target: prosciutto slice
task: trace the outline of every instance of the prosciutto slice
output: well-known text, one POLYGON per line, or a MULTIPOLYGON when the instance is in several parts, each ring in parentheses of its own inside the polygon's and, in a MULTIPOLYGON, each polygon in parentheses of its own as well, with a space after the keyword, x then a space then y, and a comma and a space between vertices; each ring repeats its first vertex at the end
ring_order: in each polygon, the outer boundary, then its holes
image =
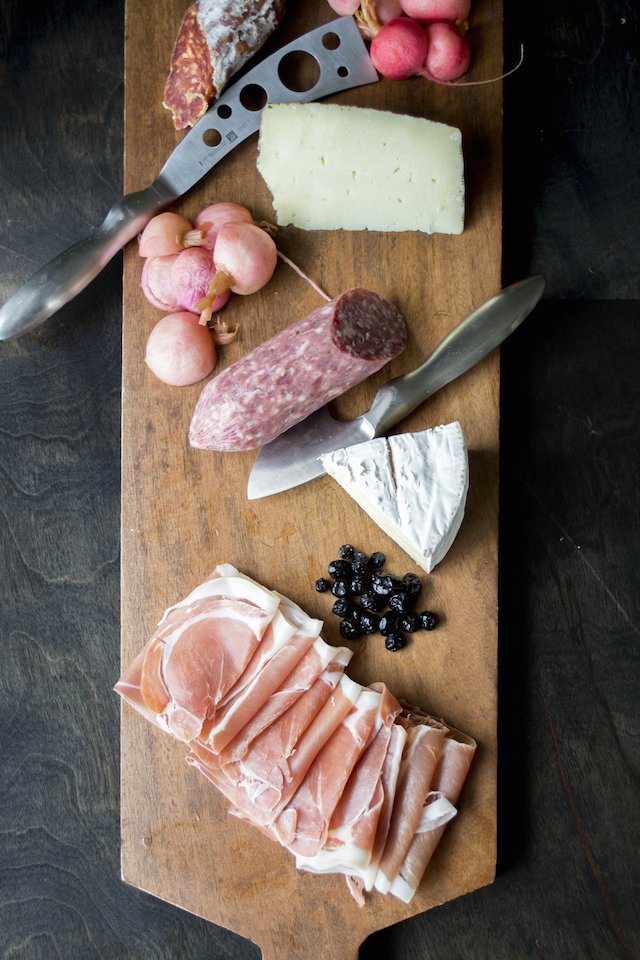
POLYGON ((401 727, 393 724, 402 707, 383 684, 373 684, 379 696, 376 720, 368 744, 355 765, 333 812, 322 847, 312 856, 296 855, 296 864, 299 868, 318 873, 343 873, 349 875, 356 873, 363 878, 372 860, 381 815, 386 805, 389 810, 389 776, 383 777, 390 747, 397 758, 396 775, 406 735, 401 727), (398 738, 401 742, 399 751, 396 745, 398 738))
POLYGON ((350 710, 356 698, 358 685, 344 675, 345 657, 336 657, 313 685, 278 719, 253 740, 243 759, 222 766, 196 742, 186 760, 206 774, 233 804, 232 812, 260 825, 273 823, 297 789, 314 759, 350 710))
POLYGON ((275 615, 261 644, 254 655, 245 673, 223 700, 202 735, 202 739, 217 754, 240 733, 284 683, 289 675, 304 657, 317 638, 322 625, 320 621, 315 621, 305 630, 300 630, 279 610, 275 615))
MULTIPOLYGON (((477 748, 476 740, 457 730, 449 729, 432 783, 432 791, 424 808, 423 816, 396 876, 391 883, 389 892, 406 903, 410 902, 417 889, 448 822, 456 813, 456 806, 477 748)), ((411 716, 414 720, 424 715, 413 712, 411 716)))
POLYGON ((406 729, 397 723, 391 729, 390 740, 381 773, 381 784, 383 796, 380 813, 377 824, 370 862, 363 876, 364 887, 368 892, 373 888, 380 861, 385 848, 389 831, 402 760, 407 739, 406 729))
POLYGON ((291 600, 259 584, 230 565, 221 564, 185 598, 167 609, 151 638, 118 680, 115 690, 150 722, 188 744, 187 762, 202 773, 230 802, 230 813, 247 820, 292 853, 299 868, 316 873, 341 873, 359 905, 373 888, 410 902, 449 820, 456 815, 456 805, 476 749, 475 741, 422 711, 396 700, 384 684, 360 685, 345 674, 352 655, 350 648, 329 646, 320 636, 322 625, 291 600))
POLYGON ((221 750, 218 760, 221 766, 243 758, 253 740, 287 711, 302 695, 306 693, 332 663, 331 671, 343 670, 350 661, 352 654, 348 648, 331 646, 318 637, 291 672, 277 689, 228 745, 221 750))
POLYGON ((381 694, 361 686, 354 705, 314 760, 294 796, 273 825, 273 831, 276 838, 292 852, 312 857, 320 848, 326 839, 331 818, 343 794, 351 773, 369 740, 380 708, 381 694))
POLYGON ((279 606, 279 596, 247 579, 234 576, 231 568, 225 571, 229 576, 216 572, 186 598, 166 611, 155 633, 114 688, 146 716, 166 731, 187 743, 199 734, 204 723, 250 662, 279 606))
POLYGON ((379 892, 387 893, 393 879, 400 869, 420 821, 425 800, 430 790, 433 777, 448 729, 442 723, 433 720, 409 727, 407 734, 407 740, 403 753, 385 847, 381 857, 374 885, 379 892))

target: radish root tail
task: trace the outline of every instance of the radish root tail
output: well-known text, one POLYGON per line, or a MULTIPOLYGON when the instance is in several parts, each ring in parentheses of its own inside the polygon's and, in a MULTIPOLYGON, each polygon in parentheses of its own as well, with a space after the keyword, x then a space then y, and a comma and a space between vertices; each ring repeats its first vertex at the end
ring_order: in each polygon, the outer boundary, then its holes
POLYGON ((332 298, 325 293, 308 275, 283 253, 279 250, 277 250, 277 256, 292 269, 314 289, 321 297, 329 302, 332 298))
POLYGON ((524 45, 520 44, 520 57, 516 65, 497 77, 480 80, 456 80, 450 81, 440 80, 430 74, 426 71, 422 71, 420 75, 433 82, 442 85, 452 87, 458 87, 477 86, 495 83, 506 78, 516 72, 524 64, 524 45))

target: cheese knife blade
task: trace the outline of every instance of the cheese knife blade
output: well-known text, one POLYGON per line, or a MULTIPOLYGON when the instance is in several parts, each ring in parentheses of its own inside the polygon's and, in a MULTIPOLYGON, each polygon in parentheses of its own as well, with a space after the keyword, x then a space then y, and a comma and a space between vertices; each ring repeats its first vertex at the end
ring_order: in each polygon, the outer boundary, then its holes
POLYGON ((506 287, 471 313, 447 335, 422 364, 412 371, 389 381, 380 388, 367 412, 351 421, 337 421, 326 405, 267 444, 259 451, 249 476, 247 495, 249 500, 258 499, 293 488, 326 473, 320 458, 324 454, 383 435, 439 389, 466 372, 487 356, 509 336, 532 311, 543 293, 545 284, 542 277, 535 275, 506 287))
POLYGON ((174 149, 155 180, 145 189, 127 195, 113 205, 102 224, 82 240, 65 250, 38 271, 0 309, 0 340, 15 338, 41 324, 88 285, 126 243, 137 235, 150 219, 189 190, 230 152, 259 129, 262 110, 269 103, 310 102, 347 89, 376 82, 379 78, 353 17, 345 15, 303 35, 266 58, 225 91, 174 149), (315 62, 316 81, 299 91, 287 83, 287 57, 308 54, 315 62))

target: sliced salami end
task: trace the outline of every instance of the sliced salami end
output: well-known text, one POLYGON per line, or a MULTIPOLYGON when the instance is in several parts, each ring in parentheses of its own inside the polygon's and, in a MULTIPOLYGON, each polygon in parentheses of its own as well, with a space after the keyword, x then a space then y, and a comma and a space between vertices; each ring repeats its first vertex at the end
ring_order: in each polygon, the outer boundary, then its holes
POLYGON ((378 294, 357 287, 319 307, 306 317, 277 334, 223 371, 207 384, 198 401, 189 432, 191 446, 218 451, 240 451, 262 446, 330 401, 365 379, 401 353, 406 344, 407 335, 404 317, 393 304, 378 294))
POLYGON ((398 355, 406 345, 406 324, 400 311, 387 299, 373 292, 360 288, 355 288, 346 292, 336 299, 332 333, 334 342, 339 349, 355 357, 373 361, 379 360, 386 361, 398 355))

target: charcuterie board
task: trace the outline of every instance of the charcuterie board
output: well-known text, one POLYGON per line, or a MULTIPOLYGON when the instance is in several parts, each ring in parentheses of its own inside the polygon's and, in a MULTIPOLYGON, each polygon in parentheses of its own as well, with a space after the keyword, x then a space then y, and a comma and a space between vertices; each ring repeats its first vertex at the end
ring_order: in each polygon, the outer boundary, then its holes
MULTIPOLYGON (((415 702, 475 738, 480 746, 455 820, 449 828, 412 903, 373 893, 364 909, 356 906, 341 878, 298 873, 288 853, 247 824, 227 814, 227 803, 205 779, 185 764, 182 746, 146 723, 126 705, 122 707, 121 764, 122 873, 124 881, 257 942, 265 958, 355 957, 368 934, 492 882, 496 855, 498 482, 499 368, 496 354, 418 408, 398 429, 415 430, 459 419, 467 435, 471 486, 463 526, 448 555, 425 580, 424 595, 441 622, 432 633, 417 635, 403 651, 388 653, 380 637, 355 641, 350 676, 361 682, 385 681, 396 696, 415 702)), ((202 385, 172 388, 155 379, 144 364, 146 338, 161 315, 140 293, 141 262, 133 243, 125 252, 123 319, 122 450, 122 663, 127 665, 144 645, 165 609, 201 582, 218 562, 228 562, 325 620, 324 638, 342 644, 329 598, 314 591, 314 583, 347 540, 365 551, 384 550, 388 568, 400 574, 417 568, 328 476, 275 496, 248 502, 245 488, 255 452, 221 454, 191 449, 186 435, 202 385)), ((462 129, 467 199, 466 227, 461 236, 278 230, 276 244, 332 296, 356 285, 373 289, 396 303, 407 319, 410 343, 403 354, 336 403, 340 416, 355 416, 364 409, 387 378, 414 368, 456 323, 501 287, 502 82, 456 89, 414 78, 407 81, 385 81, 335 95, 332 102, 383 109, 450 123, 462 129)), ((179 0, 168 0, 151 8, 140 0, 126 0, 125 191, 139 190, 153 179, 179 138, 161 101, 166 71, 183 6, 179 0)), ((318 294, 282 262, 268 286, 249 297, 232 297, 224 319, 240 328, 237 340, 220 350, 218 371, 319 304, 318 294)), ((174 208, 188 217, 217 200, 232 200, 248 206, 256 220, 274 220, 269 192, 256 170, 257 139, 245 141, 174 208)), ((502 72, 502 0, 475 0, 469 37, 475 56, 470 80, 494 77, 502 72)), ((264 53, 333 18, 328 3, 294 4, 264 53)))

